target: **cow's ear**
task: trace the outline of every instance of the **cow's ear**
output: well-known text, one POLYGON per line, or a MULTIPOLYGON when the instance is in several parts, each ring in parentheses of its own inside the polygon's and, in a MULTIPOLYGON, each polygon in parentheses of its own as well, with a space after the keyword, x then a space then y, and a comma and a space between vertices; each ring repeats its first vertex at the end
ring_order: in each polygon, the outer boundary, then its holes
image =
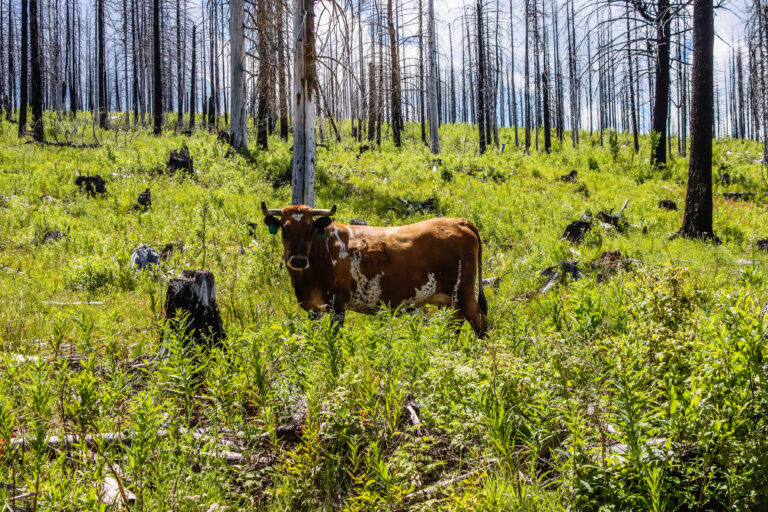
POLYGON ((316 231, 318 237, 321 238, 325 236, 325 229, 332 223, 332 219, 328 216, 318 217, 314 222, 314 224, 316 231))
POLYGON ((264 217, 264 222, 268 227, 270 234, 277 234, 280 224, 279 220, 275 217, 271 215, 264 217))

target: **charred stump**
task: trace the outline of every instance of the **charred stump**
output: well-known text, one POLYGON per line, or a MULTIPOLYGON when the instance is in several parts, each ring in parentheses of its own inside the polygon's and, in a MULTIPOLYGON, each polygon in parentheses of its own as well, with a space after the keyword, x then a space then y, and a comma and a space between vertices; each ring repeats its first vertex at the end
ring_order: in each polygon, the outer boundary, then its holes
POLYGON ((220 313, 216 302, 214 276, 209 270, 183 270, 181 275, 170 280, 165 303, 166 319, 179 319, 183 324, 184 332, 187 338, 208 347, 216 346, 225 335, 220 313))
POLYGON ((104 179, 99 175, 94 175, 92 176, 78 176, 75 180, 75 184, 82 192, 86 193, 88 197, 94 197, 98 195, 103 195, 107 192, 104 179))
POLYGON ((671 211, 675 211, 679 210, 677 204, 673 201, 668 199, 664 199, 658 202, 658 208, 663 209, 671 211))
POLYGON ((183 171, 190 175, 194 175, 193 160, 189 153, 188 147, 184 147, 178 151, 171 151, 169 157, 166 168, 168 174, 174 174, 179 171, 183 171))
POLYGON ((137 199, 136 208, 146 210, 151 207, 151 192, 148 187, 144 192, 142 192, 138 195, 137 199))
POLYGON ((562 238, 563 238, 573 243, 580 243, 583 241, 586 234, 591 228, 592 224, 591 220, 579 220, 571 223, 565 228, 562 238))

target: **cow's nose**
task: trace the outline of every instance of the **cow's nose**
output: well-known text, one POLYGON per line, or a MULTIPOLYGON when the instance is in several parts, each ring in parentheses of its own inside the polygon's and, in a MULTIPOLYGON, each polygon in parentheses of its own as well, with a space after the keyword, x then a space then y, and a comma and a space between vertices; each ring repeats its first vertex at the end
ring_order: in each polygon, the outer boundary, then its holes
POLYGON ((304 270, 309 267, 309 262, 307 257, 303 256, 291 256, 288 262, 289 267, 295 270, 304 270))

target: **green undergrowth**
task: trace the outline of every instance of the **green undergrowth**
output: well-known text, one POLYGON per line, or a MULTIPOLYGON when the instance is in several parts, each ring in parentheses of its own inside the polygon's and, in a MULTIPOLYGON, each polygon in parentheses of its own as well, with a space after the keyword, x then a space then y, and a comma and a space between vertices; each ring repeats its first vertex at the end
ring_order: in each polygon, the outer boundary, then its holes
POLYGON ((484 277, 499 277, 497 287, 488 288, 490 336, 476 341, 467 325, 456 336, 447 311, 404 313, 383 309, 375 316, 350 315, 338 334, 327 317, 313 324, 298 307, 281 261, 283 247, 261 222, 259 201, 276 208, 289 202, 290 143, 270 136, 270 148, 235 156, 211 133, 174 134, 169 120, 167 134, 155 139, 146 129, 93 130, 84 117, 75 124, 49 122, 48 138, 98 146, 70 147, 19 143, 14 124, 0 124, 0 500, 23 494, 22 506, 39 510, 117 510, 132 493, 132 510, 756 510, 768 508, 768 379, 766 323, 760 312, 768 300, 767 259, 756 243, 766 237, 766 181, 758 143, 724 139, 715 144, 715 229, 722 245, 670 237, 681 225, 688 165, 675 151, 665 169, 650 168, 648 136, 634 155, 626 133, 613 140, 582 132, 579 149, 555 140, 553 153, 526 155, 514 145, 514 130, 499 130, 504 149, 477 156, 476 131, 465 125, 442 126, 440 162, 418 140, 418 126, 407 125, 404 149, 345 140, 318 149, 317 207, 338 205, 337 220, 365 219, 371 225, 402 225, 438 215, 468 218, 481 229, 484 277), (167 280, 192 267, 212 270, 227 339, 209 352, 188 342, 162 320, 167 280), (627 199, 620 230, 596 223, 579 245, 561 239, 565 226, 586 214, 619 209, 627 199), (130 253, 141 243, 172 250, 169 259, 140 273, 130 266, 130 253), (163 174, 169 151, 186 145, 194 160, 194 176, 163 174), (565 277, 545 292, 541 269, 577 260, 582 278, 565 277), (108 195, 89 199, 74 186, 76 176, 95 174, 105 178, 108 195), (277 433, 300 410, 304 414, 298 442, 277 433), (434 212, 405 209, 398 197, 412 201, 435 200, 434 212), (147 211, 134 207, 137 195, 149 187, 153 204, 147 211), (617 269, 598 264, 607 251, 619 251, 617 269), (754 192, 745 202, 723 198, 723 192, 754 192), (118 487, 111 505, 104 490, 107 477, 118 487), (658 208, 661 199, 677 202, 678 212, 658 208), (576 182, 559 179, 575 168, 576 182), (45 239, 54 230, 63 232, 60 240, 45 239), (168 354, 158 359, 162 339, 168 354))

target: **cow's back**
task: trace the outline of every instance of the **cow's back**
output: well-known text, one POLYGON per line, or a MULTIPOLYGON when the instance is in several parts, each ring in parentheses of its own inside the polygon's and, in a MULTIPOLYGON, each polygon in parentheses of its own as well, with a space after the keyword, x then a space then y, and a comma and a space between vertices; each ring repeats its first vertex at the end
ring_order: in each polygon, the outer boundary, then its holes
POLYGON ((475 276, 479 245, 477 229, 470 221, 458 218, 436 218, 405 226, 393 227, 349 226, 335 224, 330 227, 331 239, 335 246, 337 281, 338 286, 349 289, 348 309, 366 313, 374 312, 382 302, 395 306, 419 306, 425 303, 450 305, 457 292, 459 281, 472 283, 475 276))

